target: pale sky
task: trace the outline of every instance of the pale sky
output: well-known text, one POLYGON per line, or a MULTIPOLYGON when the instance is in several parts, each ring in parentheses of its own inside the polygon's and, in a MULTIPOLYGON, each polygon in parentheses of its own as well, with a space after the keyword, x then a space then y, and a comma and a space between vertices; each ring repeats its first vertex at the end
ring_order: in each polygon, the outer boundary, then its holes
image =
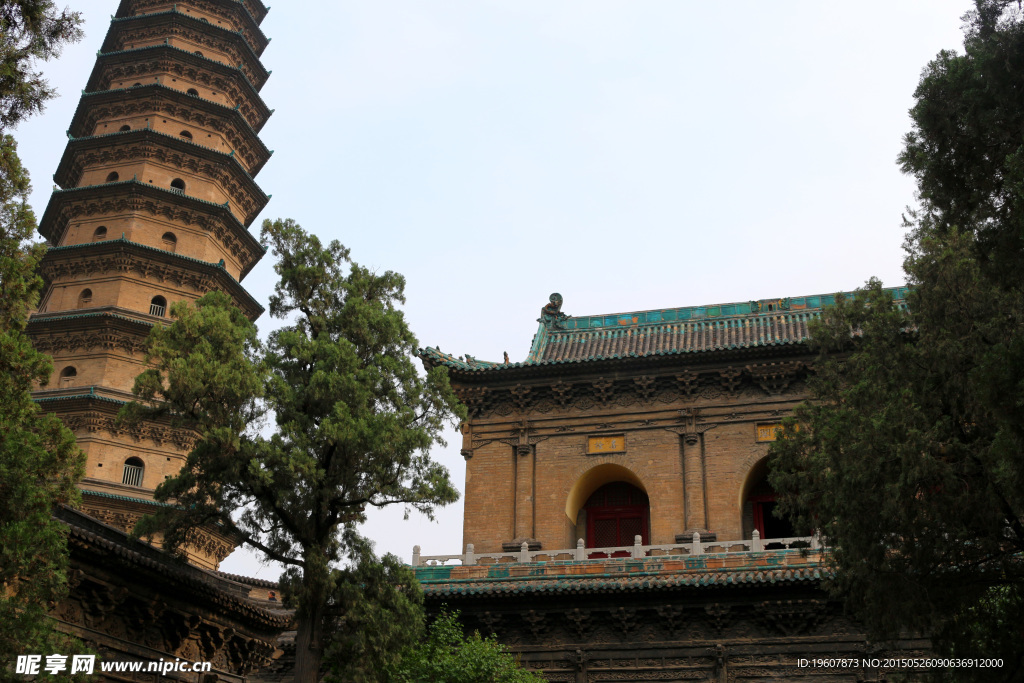
MULTIPOLYGON (((914 184, 895 165, 920 71, 940 49, 962 50, 961 17, 973 4, 966 0, 896 0, 841 3, 754 0, 724 3, 686 1, 390 0, 275 2, 261 28, 272 40, 262 60, 273 73, 261 96, 276 111, 260 135, 275 154, 256 180, 273 199, 251 229, 257 235, 263 218, 291 217, 323 239, 340 239, 359 263, 407 276, 406 315, 421 344, 491 360, 524 360, 548 294, 559 291, 569 315, 597 314, 835 292, 855 288, 874 275, 890 287, 903 283, 901 212, 914 201, 914 184)), ((14 132, 36 188, 32 201, 39 216, 45 208, 72 115, 116 6, 116 0, 79 0, 72 6, 84 12, 86 38, 44 69, 62 96, 14 132)), ((462 502, 442 510, 435 524, 398 510, 373 514, 363 529, 381 552, 393 552, 408 561, 415 543, 427 554, 459 553, 462 540, 462 502)), ((281 569, 238 551, 222 565, 223 570, 274 579, 281 569)), ((265 307, 275 279, 270 255, 242 282, 265 307)), ((454 430, 447 449, 434 449, 461 490, 466 472, 454 430)), ((257 322, 264 334, 279 323, 266 315, 257 322)))

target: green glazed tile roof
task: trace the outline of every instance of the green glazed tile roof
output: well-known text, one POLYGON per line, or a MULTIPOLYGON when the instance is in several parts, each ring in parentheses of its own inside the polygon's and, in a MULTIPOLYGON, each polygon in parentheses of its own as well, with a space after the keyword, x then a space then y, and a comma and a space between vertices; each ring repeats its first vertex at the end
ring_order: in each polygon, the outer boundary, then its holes
MULTIPOLYGON (((601 315, 573 317, 560 314, 543 317, 526 361, 511 363, 483 361, 470 356, 456 357, 432 347, 419 350, 419 355, 428 366, 442 365, 462 372, 485 372, 513 368, 616 359, 663 356, 764 347, 796 346, 809 339, 808 323, 821 315, 822 309, 835 303, 835 293, 790 298, 601 315)), ((888 289, 898 304, 905 307, 906 287, 888 289)))

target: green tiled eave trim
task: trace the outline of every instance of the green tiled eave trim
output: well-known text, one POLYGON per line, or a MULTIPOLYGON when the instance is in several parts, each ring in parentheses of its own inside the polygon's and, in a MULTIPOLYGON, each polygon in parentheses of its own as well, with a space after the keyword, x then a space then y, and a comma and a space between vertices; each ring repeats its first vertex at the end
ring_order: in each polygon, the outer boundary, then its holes
POLYGON ((116 405, 126 405, 127 402, 112 398, 99 395, 94 393, 94 387, 90 387, 90 392, 85 394, 64 395, 51 397, 34 397, 33 401, 40 404, 75 400, 89 400, 109 403, 116 405))
POLYGON ((265 310, 226 269, 223 262, 213 263, 185 256, 154 247, 134 242, 122 237, 123 238, 112 239, 75 245, 68 245, 49 248, 45 254, 72 252, 76 250, 99 249, 113 245, 122 245, 151 253, 162 257, 200 265, 222 273, 238 292, 262 314, 265 310))
MULTIPOLYGON (((258 46, 249 46, 257 56, 262 53, 271 41, 262 30, 260 25, 269 8, 259 4, 264 10, 262 15, 257 19, 242 0, 230 0, 231 3, 240 7, 252 22, 252 29, 255 35, 262 39, 262 44, 258 46)), ((129 14, 124 10, 125 4, 131 4, 131 0, 122 0, 116 15, 111 17, 111 22, 122 21, 139 17, 151 16, 157 14, 177 13, 199 21, 203 21, 186 13, 178 12, 176 5, 170 10, 147 14, 129 14)), ((227 33, 237 33, 241 36, 241 32, 232 31, 225 27, 208 22, 203 22, 214 28, 221 30, 227 33)))
MULTIPOLYGON (((460 372, 476 373, 521 368, 601 361, 755 349, 797 347, 809 340, 809 323, 820 316, 823 309, 834 304, 837 293, 794 298, 594 316, 564 317, 556 322, 542 321, 526 360, 507 364, 476 359, 471 356, 456 357, 431 347, 420 349, 418 354, 427 366, 441 365, 460 372)), ((899 306, 906 308, 907 287, 887 289, 899 306)))
POLYGON ((44 314, 42 318, 34 316, 30 319, 30 323, 41 323, 55 321, 61 321, 85 319, 96 318, 111 318, 151 327, 155 324, 151 322, 109 312, 94 312, 90 313, 71 314, 59 316, 48 316, 44 314))
MULTIPOLYGON (((97 60, 121 55, 129 55, 154 50, 165 50, 179 53, 184 56, 207 63, 215 70, 222 70, 234 75, 238 75, 251 90, 251 95, 258 104, 261 110, 261 115, 265 122, 273 112, 266 104, 256 87, 248 78, 240 67, 232 66, 175 46, 164 44, 159 44, 116 51, 106 52, 97 52, 97 60)), ((90 76, 89 82, 93 82, 93 76, 90 76)), ((95 67, 101 66, 98 60, 95 67)))
POLYGON ((416 575, 427 598, 526 595, 635 592, 748 585, 817 583, 832 576, 832 571, 824 567, 787 567, 783 568, 743 569, 722 569, 699 572, 638 572, 626 574, 597 574, 574 577, 565 576, 545 578, 533 577, 513 577, 506 579, 435 579, 423 576, 417 568, 416 575))
MULTIPOLYGON (((251 44, 246 40, 241 32, 228 30, 227 28, 207 22, 175 9, 151 13, 112 18, 111 25, 112 29, 117 23, 143 20, 154 17, 172 16, 186 20, 200 26, 209 27, 228 35, 237 36, 248 52, 252 62, 258 66, 257 71, 261 72, 260 82, 256 89, 262 89, 271 74, 262 63, 260 55, 256 53, 251 44)), ((102 44, 106 45, 110 36, 110 32, 102 44)))
POLYGON ((142 504, 154 507, 159 507, 170 508, 175 507, 174 505, 146 499, 143 499, 120 495, 97 491, 83 488, 80 492, 93 496, 109 499, 142 504))

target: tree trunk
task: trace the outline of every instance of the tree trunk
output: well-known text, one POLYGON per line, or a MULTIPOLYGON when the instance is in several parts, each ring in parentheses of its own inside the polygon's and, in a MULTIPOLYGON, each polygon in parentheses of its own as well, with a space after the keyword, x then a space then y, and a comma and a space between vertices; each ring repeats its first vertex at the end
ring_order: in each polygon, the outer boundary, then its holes
POLYGON ((323 621, 324 601, 313 601, 300 610, 297 627, 296 640, 296 657, 294 675, 294 683, 317 683, 320 679, 320 670, 322 663, 324 650, 323 633, 323 621))
POLYGON ((305 550, 303 557, 305 563, 301 580, 301 588, 298 596, 295 675, 293 683, 318 683, 325 649, 324 634, 324 621, 328 592, 328 580, 330 569, 324 552, 317 546, 305 550))

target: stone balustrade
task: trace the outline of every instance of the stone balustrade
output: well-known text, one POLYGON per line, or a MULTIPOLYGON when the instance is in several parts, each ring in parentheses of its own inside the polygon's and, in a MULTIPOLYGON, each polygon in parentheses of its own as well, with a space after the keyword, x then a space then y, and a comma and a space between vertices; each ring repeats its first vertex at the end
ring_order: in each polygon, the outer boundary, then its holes
POLYGON ((473 544, 467 544, 465 554, 437 555, 423 556, 419 544, 413 547, 412 566, 443 566, 457 560, 464 566, 505 563, 530 563, 563 561, 576 562, 622 558, 693 556, 708 554, 724 554, 770 552, 777 549, 811 548, 816 550, 822 547, 819 536, 761 539, 759 532, 755 530, 750 540, 741 540, 700 542, 699 534, 694 533, 692 542, 655 545, 642 545, 640 535, 635 536, 633 545, 616 547, 586 548, 583 539, 578 540, 576 548, 553 550, 529 550, 528 544, 524 542, 518 552, 476 553, 473 544))

